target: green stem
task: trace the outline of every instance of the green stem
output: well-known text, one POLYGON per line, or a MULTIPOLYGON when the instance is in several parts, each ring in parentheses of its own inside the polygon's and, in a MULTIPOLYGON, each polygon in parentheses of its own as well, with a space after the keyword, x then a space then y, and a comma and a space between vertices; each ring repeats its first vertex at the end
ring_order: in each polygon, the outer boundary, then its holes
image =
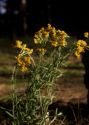
MULTIPOLYGON (((15 84, 14 85, 16 75, 16 71, 17 67, 16 65, 13 70, 12 77, 11 76, 12 84, 13 91, 12 100, 12 110, 13 118, 15 118, 15 84)), ((15 123, 15 119, 14 120, 12 123, 12 125, 17 125, 15 123)))

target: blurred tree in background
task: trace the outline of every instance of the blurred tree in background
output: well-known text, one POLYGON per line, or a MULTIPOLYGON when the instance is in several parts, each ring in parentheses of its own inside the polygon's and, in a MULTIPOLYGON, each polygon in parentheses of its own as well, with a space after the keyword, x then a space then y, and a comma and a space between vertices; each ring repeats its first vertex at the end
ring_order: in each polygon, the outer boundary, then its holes
POLYGON ((53 24, 54 26, 64 30, 74 35, 81 35, 83 32, 88 31, 89 27, 88 23, 89 21, 89 10, 87 1, 81 1, 81 3, 76 1, 70 1, 48 0, 0 0, 0 36, 4 35, 12 37, 17 36, 23 35, 27 34, 30 35, 36 31, 41 27, 48 24, 49 23, 53 24))

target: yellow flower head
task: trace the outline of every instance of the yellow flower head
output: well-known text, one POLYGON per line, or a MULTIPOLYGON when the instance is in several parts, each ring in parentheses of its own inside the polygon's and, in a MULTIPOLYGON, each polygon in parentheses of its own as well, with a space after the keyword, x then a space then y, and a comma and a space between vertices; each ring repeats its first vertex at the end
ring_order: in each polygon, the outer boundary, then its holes
POLYGON ((78 40, 77 42, 77 46, 76 44, 77 48, 79 46, 86 47, 87 45, 86 41, 82 40, 78 40))
POLYGON ((23 72, 26 72, 28 69, 24 64, 21 68, 22 73, 23 72))
POLYGON ((42 36, 44 39, 49 37, 49 32, 45 31, 44 31, 42 35, 42 36))
POLYGON ((19 66, 23 65, 22 64, 21 56, 23 55, 19 54, 17 54, 19 55, 15 57, 19 66))
POLYGON ((74 55, 79 59, 81 55, 78 51, 75 51, 74 55))
POLYGON ((51 23, 50 25, 49 23, 47 29, 50 30, 52 29, 51 23))
POLYGON ((60 34, 63 38, 68 37, 69 37, 66 32, 62 31, 60 31, 60 34))
POLYGON ((52 46, 56 47, 59 46, 58 42, 56 41, 51 41, 52 46))
POLYGON ((78 40, 76 44, 75 56, 78 58, 80 57, 81 53, 83 53, 84 52, 86 47, 87 47, 87 45, 86 41, 82 40, 78 40))
POLYGON ((17 40, 16 43, 16 47, 15 45, 16 48, 25 49, 27 45, 26 44, 22 44, 22 41, 17 40))
POLYGON ((31 56, 32 52, 33 54, 33 49, 28 48, 26 47, 27 45, 26 44, 22 44, 22 42, 20 41, 16 41, 16 47, 21 49, 20 53, 18 54, 16 58, 18 65, 19 66, 20 66, 21 71, 26 71, 27 70, 29 65, 32 64, 32 65, 35 64, 33 58, 31 56))
POLYGON ((80 53, 84 52, 84 47, 78 46, 77 49, 78 53, 80 53))
POLYGON ((43 28, 42 26, 41 31, 44 31, 44 27, 43 28))
POLYGON ((16 42, 16 46, 14 47, 21 48, 22 48, 22 41, 17 40, 16 42))
POLYGON ((27 65, 31 64, 31 60, 29 56, 25 56, 24 59, 25 64, 27 65))
POLYGON ((84 37, 88 38, 89 37, 89 33, 87 32, 85 32, 84 35, 84 37))
POLYGON ((45 54, 47 50, 44 48, 38 48, 38 50, 43 56, 45 54))
POLYGON ((67 42, 64 38, 60 43, 61 46, 65 47, 67 44, 67 42))
POLYGON ((26 44, 22 44, 22 41, 17 40, 16 43, 16 47, 21 49, 21 50, 29 55, 33 53, 33 49, 27 48, 27 45, 26 44))
POLYGON ((29 55, 23 56, 20 54, 16 57, 17 61, 19 67, 20 66, 21 71, 26 71, 27 70, 29 65, 33 63, 32 60, 29 55))
POLYGON ((29 55, 31 55, 33 53, 33 49, 27 48, 25 48, 24 51, 29 55))

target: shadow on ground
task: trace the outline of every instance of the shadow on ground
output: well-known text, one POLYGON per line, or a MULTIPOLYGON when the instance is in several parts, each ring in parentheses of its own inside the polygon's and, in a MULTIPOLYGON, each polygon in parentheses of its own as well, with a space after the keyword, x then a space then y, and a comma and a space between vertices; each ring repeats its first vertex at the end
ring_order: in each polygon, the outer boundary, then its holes
MULTIPOLYGON (((61 115, 61 117, 57 119, 59 119, 64 120, 65 117, 65 120, 63 125, 89 125, 89 104, 79 103, 81 104, 76 104, 70 103, 66 104, 62 103, 64 102, 58 101, 53 103, 49 106, 48 110, 50 115, 49 115, 51 119, 54 117, 56 109, 58 109, 59 114, 61 111, 63 115, 61 115)), ((7 114, 3 112, 3 109, 1 108, 0 111, 0 125, 11 125, 10 123, 10 119, 9 119, 7 114)), ((9 101, 2 103, 1 101, 0 103, 0 107, 1 107, 8 109, 9 109, 13 106, 12 105, 10 101, 9 101)), ((52 124, 52 125, 56 125, 55 124, 52 124)), ((56 124, 57 125, 58 125, 60 124, 56 124)))
POLYGON ((83 103, 77 104, 69 103, 66 105, 59 101, 58 101, 56 102, 55 102, 49 106, 49 108, 50 116, 54 116, 56 109, 58 109, 58 112, 62 112, 63 114, 62 118, 64 119, 65 116, 65 120, 68 121, 68 125, 89 125, 89 104, 85 104, 83 103))

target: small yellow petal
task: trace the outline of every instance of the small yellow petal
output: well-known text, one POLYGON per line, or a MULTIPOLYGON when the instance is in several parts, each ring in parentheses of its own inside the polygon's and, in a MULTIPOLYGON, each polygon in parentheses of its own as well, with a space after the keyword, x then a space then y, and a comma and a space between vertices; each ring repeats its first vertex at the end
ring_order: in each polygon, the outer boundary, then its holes
POLYGON ((14 47, 21 48, 22 48, 22 41, 17 40, 16 42, 16 46, 14 47))

